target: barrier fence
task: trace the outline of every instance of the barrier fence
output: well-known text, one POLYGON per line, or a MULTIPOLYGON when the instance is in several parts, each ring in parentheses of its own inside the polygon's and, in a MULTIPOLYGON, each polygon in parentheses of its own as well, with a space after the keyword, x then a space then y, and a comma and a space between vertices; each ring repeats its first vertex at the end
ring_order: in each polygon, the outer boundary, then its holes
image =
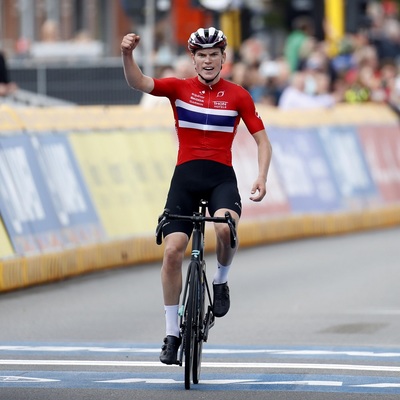
MULTIPOLYGON (((162 247, 155 245, 154 230, 158 216, 162 210, 175 163, 177 146, 170 107, 147 109, 136 106, 92 107, 14 108, 3 105, 0 109, 0 292, 65 278, 100 269, 159 260, 162 256, 162 247)), ((241 247, 317 235, 327 235, 400 225, 400 129, 397 117, 390 109, 382 105, 341 105, 329 110, 288 112, 261 106, 259 111, 265 123, 273 148, 273 157, 268 183, 268 194, 264 202, 254 204, 248 199, 252 183, 257 174, 256 144, 241 124, 233 147, 233 157, 243 204, 243 214, 239 229, 241 247)), ((208 239, 208 250, 214 249, 215 243, 208 239)))

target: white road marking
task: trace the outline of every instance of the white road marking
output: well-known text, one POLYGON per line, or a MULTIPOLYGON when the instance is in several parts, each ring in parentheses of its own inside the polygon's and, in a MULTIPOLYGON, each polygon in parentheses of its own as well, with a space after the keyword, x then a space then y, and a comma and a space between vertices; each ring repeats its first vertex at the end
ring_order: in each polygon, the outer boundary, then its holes
MULTIPOLYGON (((254 379, 224 379, 206 380, 202 379, 201 381, 202 385, 253 385, 276 386, 286 386, 290 385, 301 386, 326 387, 342 387, 346 386, 350 387, 371 388, 389 389, 394 388, 399 388, 400 384, 392 383, 379 383, 350 385, 340 381, 306 380, 297 380, 265 381, 254 379)), ((97 383, 124 384, 133 384, 137 383, 152 384, 159 384, 163 385, 172 384, 183 384, 182 380, 159 378, 130 378, 126 379, 119 379, 95 381, 97 383)))
MULTIPOLYGON (((136 383, 157 384, 171 384, 182 383, 185 381, 172 379, 152 378, 129 378, 127 379, 105 380, 95 382, 100 383, 114 383, 127 384, 136 383)), ((255 379, 227 379, 205 380, 202 379, 201 382, 203 384, 221 385, 234 384, 253 383, 255 379)))
POLYGON ((349 386, 355 387, 374 388, 400 388, 400 383, 396 384, 397 383, 375 383, 373 384, 367 384, 355 385, 351 385, 349 386))
MULTIPOLYGON (((200 381, 204 385, 236 385, 287 386, 332 387, 351 388, 349 387, 360 388, 391 389, 396 389, 400 388, 400 383, 387 382, 358 384, 351 384, 340 381, 318 380, 290 380, 268 381, 257 379, 217 379, 213 380, 208 379, 200 381)), ((132 378, 120 379, 98 380, 93 381, 93 383, 106 384, 133 384, 168 385, 184 384, 182 380, 167 378, 150 378, 132 378)), ((23 376, 11 376, 0 376, 0 387, 2 382, 8 385, 13 384, 17 385, 30 384, 45 384, 47 383, 62 382, 58 379, 38 378, 23 376)))
MULTIPOLYGON (((203 348, 203 354, 219 354, 226 355, 243 354, 241 355, 252 354, 283 355, 290 356, 347 356, 351 357, 392 358, 400 357, 400 352, 389 352, 342 350, 338 351, 332 350, 321 350, 303 349, 299 350, 289 349, 249 349, 203 348)), ((19 352, 62 352, 93 352, 116 353, 159 353, 160 348, 122 347, 86 346, 36 346, 22 345, 18 346, 12 345, 4 345, 0 347, 0 351, 19 352)))
POLYGON ((33 378, 22 376, 0 376, 0 382, 11 383, 41 383, 56 382, 60 382, 60 380, 53 379, 33 378))
MULTIPOLYGON (((394 372, 400 372, 400 366, 380 366, 370 365, 338 364, 328 364, 322 363, 318 364, 312 363, 244 363, 238 362, 234 363, 218 362, 202 362, 202 368, 234 369, 278 369, 321 370, 340 370, 363 371, 394 372)), ((167 367, 159 362, 137 361, 111 361, 79 360, 37 360, 1 359, 0 365, 37 366, 75 366, 126 367, 156 367, 163 368, 167 367)))
POLYGON ((273 385, 287 385, 308 386, 334 386, 336 387, 343 386, 343 382, 339 381, 320 381, 309 380, 305 381, 287 381, 265 382, 259 382, 255 381, 249 383, 252 384, 273 385))

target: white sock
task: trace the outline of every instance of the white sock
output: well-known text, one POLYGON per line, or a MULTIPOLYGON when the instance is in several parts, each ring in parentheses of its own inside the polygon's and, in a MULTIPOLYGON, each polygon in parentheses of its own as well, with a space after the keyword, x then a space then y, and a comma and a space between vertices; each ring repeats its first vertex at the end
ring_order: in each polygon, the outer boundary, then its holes
POLYGON ((228 275, 231 265, 227 266, 224 266, 217 262, 217 269, 214 276, 213 283, 215 284, 219 284, 226 283, 228 279, 228 275))
POLYGON ((166 330, 166 336, 170 335, 172 336, 179 337, 179 332, 178 313, 179 305, 175 305, 169 306, 165 305, 164 308, 165 312, 166 330))

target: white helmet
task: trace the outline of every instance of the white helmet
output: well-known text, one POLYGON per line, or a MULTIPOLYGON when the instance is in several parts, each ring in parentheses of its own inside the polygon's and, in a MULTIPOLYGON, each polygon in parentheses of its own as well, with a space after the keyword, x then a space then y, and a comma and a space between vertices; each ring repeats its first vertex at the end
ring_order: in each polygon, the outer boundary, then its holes
POLYGON ((195 32, 190 35, 188 42, 188 48, 193 54, 197 49, 216 48, 220 48, 224 51, 227 45, 227 41, 226 37, 222 31, 212 27, 209 28, 200 28, 195 32))

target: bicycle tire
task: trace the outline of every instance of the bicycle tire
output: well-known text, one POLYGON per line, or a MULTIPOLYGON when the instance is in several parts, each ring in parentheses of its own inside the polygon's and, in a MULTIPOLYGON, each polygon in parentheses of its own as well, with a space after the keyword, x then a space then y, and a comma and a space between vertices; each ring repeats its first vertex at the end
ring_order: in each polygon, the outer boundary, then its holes
MULTIPOLYGON (((193 360, 193 372, 192 370, 193 378, 193 383, 198 384, 200 379, 201 367, 202 356, 203 342, 204 322, 205 310, 205 297, 204 276, 202 280, 199 279, 198 302, 196 309, 197 309, 197 314, 196 318, 197 324, 196 335, 195 339, 196 341, 194 349, 193 360)), ((202 272, 199 273, 202 274, 202 272)))
MULTIPOLYGON (((193 354, 192 376, 192 380, 194 384, 198 384, 200 379, 201 368, 202 352, 202 348, 203 342, 198 334, 195 335, 195 340, 193 354)), ((199 317, 200 315, 199 313, 197 319, 198 324, 202 323, 202 322, 199 317)), ((197 329, 198 333, 201 329, 197 329)))
POLYGON ((193 357, 196 344, 196 332, 197 320, 196 320, 198 300, 198 282, 199 284, 197 262, 191 262, 189 266, 190 275, 189 290, 186 305, 186 321, 184 335, 185 347, 184 351, 185 363, 185 371, 184 375, 185 379, 185 389, 190 389, 193 367, 193 357))

